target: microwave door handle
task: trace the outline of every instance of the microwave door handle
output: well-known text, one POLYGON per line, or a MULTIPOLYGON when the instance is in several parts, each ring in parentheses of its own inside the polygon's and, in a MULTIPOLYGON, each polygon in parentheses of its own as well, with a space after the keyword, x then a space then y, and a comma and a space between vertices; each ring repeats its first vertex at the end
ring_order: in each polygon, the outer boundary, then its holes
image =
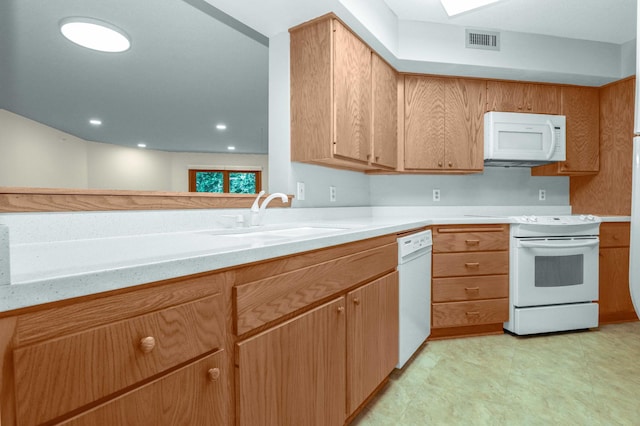
POLYGON ((529 248, 552 248, 556 249, 573 248, 596 246, 599 244, 599 240, 594 240, 583 243, 571 244, 564 244, 566 243, 559 244, 543 243, 522 241, 518 242, 520 247, 529 248))
POLYGON ((551 134, 551 140, 550 149, 547 155, 547 160, 550 160, 554 154, 557 142, 556 139, 555 129, 551 121, 547 120, 547 124, 550 130, 551 134))

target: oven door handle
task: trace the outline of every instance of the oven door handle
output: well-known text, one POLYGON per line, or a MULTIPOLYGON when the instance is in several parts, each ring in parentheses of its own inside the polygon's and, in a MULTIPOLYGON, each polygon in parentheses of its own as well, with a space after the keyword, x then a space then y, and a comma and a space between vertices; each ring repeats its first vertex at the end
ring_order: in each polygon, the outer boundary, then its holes
POLYGON ((599 240, 597 239, 595 240, 590 240, 586 242, 574 244, 558 244, 542 243, 522 241, 518 242, 520 247, 529 248, 552 248, 556 249, 571 248, 590 247, 599 245, 599 240))

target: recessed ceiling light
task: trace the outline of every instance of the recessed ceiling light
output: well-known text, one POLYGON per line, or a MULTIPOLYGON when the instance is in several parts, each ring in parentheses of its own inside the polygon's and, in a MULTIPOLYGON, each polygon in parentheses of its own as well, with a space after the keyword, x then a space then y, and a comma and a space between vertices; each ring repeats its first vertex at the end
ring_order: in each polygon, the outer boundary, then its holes
POLYGON ((89 122, 91 125, 98 126, 102 124, 102 121, 99 119, 97 119, 93 118, 95 119, 90 119, 89 122))
POLYGON ((216 129, 220 130, 224 130, 228 127, 226 125, 221 123, 216 125, 216 129))
POLYGON ((227 149, 230 150, 234 150, 236 149, 235 146, 228 146, 227 149))
POLYGON ((124 31, 109 23, 92 18, 80 17, 72 17, 64 19, 60 22, 60 29, 62 34, 68 39, 74 43, 87 48, 104 52, 111 52, 113 53, 127 51, 130 47, 130 40, 124 31))
POLYGON ((144 143, 139 143, 136 145, 140 148, 146 148, 147 145, 144 143))
POLYGON ((440 0, 446 12, 449 16, 453 16, 475 9, 500 1, 501 0, 440 0))

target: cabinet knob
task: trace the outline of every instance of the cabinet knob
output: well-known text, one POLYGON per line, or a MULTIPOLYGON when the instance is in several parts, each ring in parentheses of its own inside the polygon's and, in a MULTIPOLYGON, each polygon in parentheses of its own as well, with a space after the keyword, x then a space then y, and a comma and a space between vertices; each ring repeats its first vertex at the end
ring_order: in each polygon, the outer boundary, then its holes
POLYGON ((343 313, 344 311, 344 306, 339 306, 337 309, 338 313, 343 313))
POLYGON ((438 163, 438 167, 442 167, 442 163, 440 160, 438 163))
POLYGON ((449 162, 448 165, 449 167, 453 167, 453 163, 451 162, 449 162))
POLYGON ((360 303, 360 299, 356 298, 355 299, 354 297, 353 302, 355 305, 360 305, 361 301, 360 303))
POLYGON ((140 350, 144 353, 150 353, 155 347, 156 343, 155 338, 151 336, 148 336, 141 339, 140 342, 139 346, 140 350))
POLYGON ((210 381, 216 381, 219 379, 220 375, 220 369, 216 367, 217 368, 212 368, 208 370, 207 374, 210 381))
POLYGON ((380 158, 379 156, 376 156, 375 159, 376 162, 379 162, 380 158))

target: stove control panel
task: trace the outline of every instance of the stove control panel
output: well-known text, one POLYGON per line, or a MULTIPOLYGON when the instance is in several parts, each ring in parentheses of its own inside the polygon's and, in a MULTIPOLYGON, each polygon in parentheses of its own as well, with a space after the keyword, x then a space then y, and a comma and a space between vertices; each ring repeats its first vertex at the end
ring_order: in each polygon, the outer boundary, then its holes
POLYGON ((551 216, 545 216, 525 215, 523 216, 517 216, 510 218, 514 223, 529 224, 552 225, 582 225, 586 223, 599 223, 602 221, 599 217, 592 215, 573 215, 551 216))

